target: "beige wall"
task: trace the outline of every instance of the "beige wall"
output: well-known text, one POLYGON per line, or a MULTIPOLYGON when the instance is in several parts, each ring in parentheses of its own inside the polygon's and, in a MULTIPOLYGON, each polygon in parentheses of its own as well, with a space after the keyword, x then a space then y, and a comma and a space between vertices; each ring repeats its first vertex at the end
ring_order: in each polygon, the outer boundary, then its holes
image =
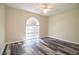
POLYGON ((67 41, 79 43, 79 8, 77 8, 67 11, 54 15, 50 16, 49 19, 49 26, 48 33, 49 31, 48 36, 50 37, 60 39, 67 41))
POLYGON ((49 16, 49 18, 47 17, 32 13, 22 10, 14 8, 6 7, 6 41, 9 42, 13 42, 25 39, 25 32, 26 22, 28 19, 28 18, 32 17, 36 17, 40 23, 40 37, 46 37, 48 33, 49 38, 50 37, 60 39, 68 41, 73 42, 79 43, 79 8, 77 8, 70 10, 57 14, 49 16))
POLYGON ((37 18, 40 23, 40 37, 46 37, 47 35, 47 33, 48 29, 47 31, 48 27, 48 21, 47 17, 36 14, 32 13, 22 10, 8 7, 6 7, 6 15, 7 13, 6 18, 6 27, 7 31, 6 29, 7 34, 6 32, 6 38, 7 40, 5 41, 9 42, 13 42, 17 41, 22 40, 25 38, 25 33, 26 21, 29 19, 27 18, 33 17, 37 18))
POLYGON ((3 51, 5 46, 5 8, 3 4, 0 4, 0 53, 1 55, 3 51))

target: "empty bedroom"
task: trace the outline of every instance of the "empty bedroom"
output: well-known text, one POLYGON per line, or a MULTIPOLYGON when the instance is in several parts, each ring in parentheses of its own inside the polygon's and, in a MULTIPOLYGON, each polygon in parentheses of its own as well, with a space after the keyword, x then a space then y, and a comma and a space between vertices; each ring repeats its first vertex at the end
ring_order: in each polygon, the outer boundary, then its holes
POLYGON ((79 55, 79 4, 77 3, 0 3, 0 55, 79 55))

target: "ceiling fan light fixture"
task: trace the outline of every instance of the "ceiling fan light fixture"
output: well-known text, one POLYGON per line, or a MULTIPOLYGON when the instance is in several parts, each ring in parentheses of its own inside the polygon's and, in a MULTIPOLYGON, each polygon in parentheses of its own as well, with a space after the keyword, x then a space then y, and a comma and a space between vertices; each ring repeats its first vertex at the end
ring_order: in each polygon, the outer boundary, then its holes
POLYGON ((44 13, 47 13, 51 8, 50 4, 46 3, 42 4, 40 4, 40 7, 44 13))
POLYGON ((48 9, 44 9, 43 12, 46 13, 50 10, 48 9))

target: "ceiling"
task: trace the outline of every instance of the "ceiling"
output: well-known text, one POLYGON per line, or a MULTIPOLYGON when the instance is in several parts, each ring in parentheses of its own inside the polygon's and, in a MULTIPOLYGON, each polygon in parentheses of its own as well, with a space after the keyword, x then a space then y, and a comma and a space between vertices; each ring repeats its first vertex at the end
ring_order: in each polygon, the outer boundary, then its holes
POLYGON ((33 13, 39 14, 44 16, 48 16, 53 15, 57 13, 58 13, 68 10, 75 8, 77 8, 78 7, 79 9, 79 4, 77 3, 51 3, 52 8, 50 9, 52 10, 47 13, 43 13, 39 6, 39 3, 6 3, 6 6, 16 8, 21 9, 32 12, 33 13))

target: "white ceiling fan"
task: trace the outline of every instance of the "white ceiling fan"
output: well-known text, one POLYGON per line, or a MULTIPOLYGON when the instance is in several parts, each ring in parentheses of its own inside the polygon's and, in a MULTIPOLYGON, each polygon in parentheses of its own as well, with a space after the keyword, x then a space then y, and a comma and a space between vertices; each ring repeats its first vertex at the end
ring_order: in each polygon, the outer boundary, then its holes
POLYGON ((48 3, 42 3, 40 4, 39 5, 40 9, 44 12, 42 13, 46 13, 49 12, 52 8, 53 7, 52 4, 48 3))

